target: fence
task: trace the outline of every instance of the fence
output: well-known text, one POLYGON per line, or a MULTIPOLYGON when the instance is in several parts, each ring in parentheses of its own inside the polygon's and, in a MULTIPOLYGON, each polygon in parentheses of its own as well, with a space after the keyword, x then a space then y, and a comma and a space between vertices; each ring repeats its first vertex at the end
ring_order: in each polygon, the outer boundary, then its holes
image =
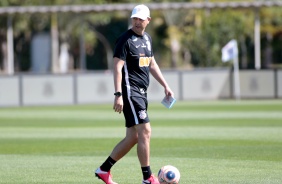
MULTIPOLYGON (((34 75, 26 74, 11 76, 0 76, 0 107, 25 106, 58 105, 89 104, 112 103, 114 90, 113 77, 111 72, 94 72, 92 73, 69 74, 61 75, 48 74, 46 75, 34 75)), ((175 96, 179 101, 184 100, 204 100, 227 99, 233 99, 233 72, 228 69, 201 69, 190 71, 163 71, 164 76, 175 94, 175 96)), ((242 99, 262 99, 266 98, 269 99, 282 98, 282 70, 244 70, 240 72, 240 86, 242 99)), ((148 97, 149 101, 161 101, 164 95, 164 90, 152 76, 151 81, 148 91, 148 97)))

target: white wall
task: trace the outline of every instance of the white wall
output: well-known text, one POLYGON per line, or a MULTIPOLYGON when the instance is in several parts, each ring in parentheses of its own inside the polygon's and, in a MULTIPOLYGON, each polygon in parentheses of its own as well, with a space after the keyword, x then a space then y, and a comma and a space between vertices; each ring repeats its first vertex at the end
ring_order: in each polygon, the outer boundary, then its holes
POLYGON ((199 71, 184 72, 183 75, 182 80, 182 84, 181 82, 182 88, 183 100, 205 99, 210 99, 229 98, 230 96, 230 71, 228 70, 197 70, 199 71))
POLYGON ((114 96, 114 88, 113 77, 112 73, 100 73, 96 74, 82 74, 77 76, 77 102, 78 104, 99 103, 106 103, 113 102, 114 96))
POLYGON ((20 104, 20 91, 19 86, 20 88, 19 81, 19 77, 13 76, 9 77, 0 77, 0 107, 11 106, 19 106, 20 104))
POLYGON ((259 71, 255 70, 256 71, 241 71, 240 73, 241 93, 241 97, 244 98, 274 98, 275 92, 275 88, 274 71, 271 70, 267 71, 263 70, 259 71))
MULTIPOLYGON (((150 76, 150 83, 149 87, 147 91, 148 99, 150 101, 157 101, 161 102, 165 95, 164 92, 164 88, 155 80, 153 76, 150 76)), ((168 72, 163 72, 163 75, 170 87, 173 91, 176 99, 180 99, 180 85, 179 87, 180 74, 179 72, 175 72, 167 71, 168 72)))
POLYGON ((74 88, 73 84, 74 84, 72 75, 32 75, 28 76, 22 76, 22 95, 23 105, 55 105, 59 104, 66 105, 74 103, 74 88))
POLYGON ((277 74, 277 96, 278 98, 282 98, 282 71, 278 71, 277 74))
MULTIPOLYGON (((0 107, 40 105, 59 105, 113 103, 114 95, 114 89, 113 76, 111 72, 94 72, 93 73, 58 75, 31 75, 9 76, 0 76, 0 107)), ((163 75, 175 94, 176 100, 209 100, 227 98, 232 98, 232 83, 233 76, 231 71, 226 69, 206 69, 204 70, 182 71, 163 71, 163 75)), ((282 98, 282 71, 268 70, 245 70, 240 72, 240 78, 241 98, 282 98)), ((160 102, 164 96, 164 89, 151 75, 151 82, 148 91, 148 100, 152 102, 160 102)))

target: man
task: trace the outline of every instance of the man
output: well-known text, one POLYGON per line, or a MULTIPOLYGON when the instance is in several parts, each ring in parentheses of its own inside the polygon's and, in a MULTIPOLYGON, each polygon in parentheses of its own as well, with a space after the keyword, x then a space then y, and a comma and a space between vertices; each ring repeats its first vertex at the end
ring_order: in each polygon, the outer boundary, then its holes
POLYGON ((149 85, 149 72, 164 88, 165 96, 173 96, 173 93, 164 78, 154 58, 151 38, 149 34, 145 32, 145 29, 151 20, 149 8, 144 5, 138 5, 133 9, 131 17, 132 19, 132 28, 128 30, 120 36, 116 43, 114 54, 114 78, 115 96, 113 109, 119 113, 123 112, 125 118, 126 134, 125 138, 117 144, 110 155, 106 160, 95 172, 96 176, 107 184, 118 184, 113 181, 110 172, 111 167, 119 160, 128 153, 135 144, 137 144, 137 153, 143 175, 143 179, 142 184, 159 184, 158 180, 152 173, 150 167, 150 144, 151 130, 150 121, 147 112, 147 94, 146 92, 149 85))

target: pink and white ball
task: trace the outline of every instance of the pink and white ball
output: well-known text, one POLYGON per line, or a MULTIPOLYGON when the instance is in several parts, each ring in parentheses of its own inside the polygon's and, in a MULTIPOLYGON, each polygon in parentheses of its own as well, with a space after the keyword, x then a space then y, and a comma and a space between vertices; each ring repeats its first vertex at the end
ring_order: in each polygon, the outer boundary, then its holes
POLYGON ((167 166, 164 166, 159 170, 158 175, 158 179, 160 183, 161 184, 179 184, 180 178, 180 174, 179 170, 175 167, 170 165, 165 165, 167 166))

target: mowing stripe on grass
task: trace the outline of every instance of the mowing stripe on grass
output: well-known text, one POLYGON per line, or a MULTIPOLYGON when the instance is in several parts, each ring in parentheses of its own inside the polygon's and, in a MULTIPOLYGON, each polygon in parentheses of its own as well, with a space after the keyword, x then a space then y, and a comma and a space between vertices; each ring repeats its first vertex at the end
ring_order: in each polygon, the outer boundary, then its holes
MULTIPOLYGON (((232 139, 241 140, 254 140, 269 141, 282 142, 282 128, 278 127, 212 127, 207 126, 195 127, 196 126, 190 127, 177 126, 171 127, 158 127, 152 127, 152 138, 165 138, 200 139, 216 139, 234 140, 232 139)), ((33 138, 46 139, 50 138, 52 139, 67 138, 71 139, 90 138, 120 138, 124 137, 125 133, 125 128, 121 127, 105 128, 98 127, 94 128, 11 128, 9 127, 0 129, 0 139, 6 139, 33 138)))
MULTIPOLYGON (((282 100, 269 100, 247 101, 243 100, 239 102, 231 101, 222 101, 204 102, 200 101, 188 102, 177 102, 173 109, 167 110, 159 103, 151 103, 149 109, 149 115, 152 121, 151 160, 151 167, 155 175, 161 167, 168 164, 176 166, 181 171, 181 184, 270 184, 282 184, 281 172, 282 168, 282 100)), ((12 183, 23 184, 30 183, 74 184, 103 183, 93 177, 93 170, 99 166, 107 157, 115 146, 125 134, 123 115, 115 113, 111 109, 112 105, 71 106, 4 108, 0 108, 0 183, 12 183)), ((141 183, 142 175, 135 147, 113 167, 112 171, 115 181, 122 184, 130 184, 141 183)))
MULTIPOLYGON (((152 113, 150 110, 149 114, 150 118, 157 119, 170 119, 168 120, 183 119, 191 120, 196 119, 282 119, 282 115, 281 111, 262 112, 256 111, 249 111, 221 112, 193 111, 192 112, 180 110, 176 111, 162 111, 154 110, 152 113)), ((0 110, 0 118, 7 119, 33 119, 66 120, 105 120, 105 118, 110 121, 111 120, 115 120, 119 119, 119 120, 123 121, 123 116, 113 112, 112 111, 108 112, 82 111, 78 110, 74 112, 64 111, 51 110, 47 110, 43 112, 34 110, 35 111, 19 111, 21 110, 12 111, 0 110)))
MULTIPOLYGON (((86 156, 82 157, 70 156, 44 156, 12 155, 0 155, 0 183, 14 183, 21 184, 30 183, 28 184, 39 183, 66 184, 88 184, 92 183, 101 184, 103 183, 94 177, 93 171, 105 157, 97 157, 86 156)), ((152 169, 155 174, 157 173, 159 168, 166 164, 173 164, 181 171, 181 184, 203 184, 210 183, 217 184, 221 183, 252 184, 280 184, 282 180, 281 176, 282 164, 277 162, 273 162, 250 160, 238 161, 240 160, 219 159, 197 158, 169 158, 165 159, 154 156, 152 158, 152 169)), ((126 156, 126 158, 118 162, 112 170, 113 176, 116 182, 123 184, 130 184, 141 183, 142 176, 140 167, 138 165, 138 160, 132 156, 126 156)))

